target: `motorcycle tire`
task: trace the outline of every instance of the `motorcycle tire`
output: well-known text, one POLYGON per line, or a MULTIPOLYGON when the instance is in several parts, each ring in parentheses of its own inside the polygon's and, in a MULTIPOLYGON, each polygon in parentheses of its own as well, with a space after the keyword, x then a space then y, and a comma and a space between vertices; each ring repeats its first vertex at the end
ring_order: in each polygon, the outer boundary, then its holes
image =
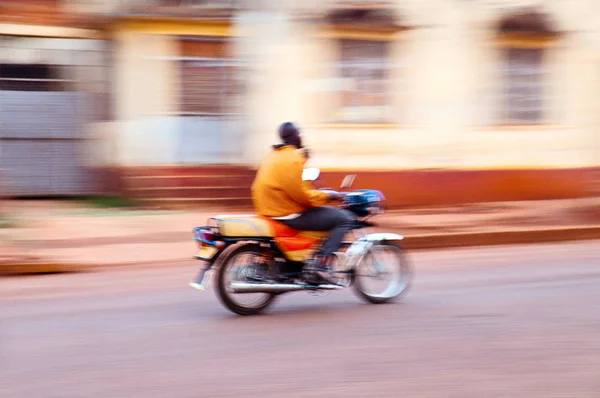
POLYGON ((218 271, 216 287, 218 297, 224 306, 234 313, 242 316, 255 315, 259 314, 269 307, 275 300, 278 295, 270 293, 252 293, 255 294, 263 294, 267 297, 256 306, 246 306, 238 303, 233 298, 231 293, 227 290, 225 277, 228 269, 234 259, 243 254, 253 254, 260 255, 260 249, 258 245, 250 243, 246 243, 238 246, 232 246, 228 252, 224 254, 218 271))

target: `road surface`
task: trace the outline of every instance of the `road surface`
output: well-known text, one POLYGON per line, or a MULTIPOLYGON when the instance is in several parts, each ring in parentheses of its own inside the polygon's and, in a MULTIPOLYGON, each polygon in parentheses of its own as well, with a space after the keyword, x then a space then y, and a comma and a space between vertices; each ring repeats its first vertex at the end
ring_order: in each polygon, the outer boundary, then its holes
POLYGON ((327 297, 316 298, 301 292, 282 298, 267 315, 249 318, 234 316, 219 304, 212 289, 201 293, 186 286, 196 270, 196 263, 176 264, 168 268, 7 279, 0 280, 0 398, 143 397, 147 398, 270 397, 444 397, 468 398, 511 397, 600 397, 600 242, 504 247, 414 253, 412 259, 417 273, 412 290, 401 303, 379 306, 362 304, 350 291, 336 292, 327 297))

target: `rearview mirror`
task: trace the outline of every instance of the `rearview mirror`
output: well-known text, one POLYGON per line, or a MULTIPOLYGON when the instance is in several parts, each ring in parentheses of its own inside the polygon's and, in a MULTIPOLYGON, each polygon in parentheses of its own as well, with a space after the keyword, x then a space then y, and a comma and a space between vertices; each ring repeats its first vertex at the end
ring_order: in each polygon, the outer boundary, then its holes
POLYGON ((347 189, 353 186, 356 176, 357 175, 347 175, 342 182, 340 187, 342 188, 340 189, 347 189))
POLYGON ((316 168, 307 168, 303 170, 302 177, 303 181, 313 181, 317 180, 320 175, 320 169, 316 168))

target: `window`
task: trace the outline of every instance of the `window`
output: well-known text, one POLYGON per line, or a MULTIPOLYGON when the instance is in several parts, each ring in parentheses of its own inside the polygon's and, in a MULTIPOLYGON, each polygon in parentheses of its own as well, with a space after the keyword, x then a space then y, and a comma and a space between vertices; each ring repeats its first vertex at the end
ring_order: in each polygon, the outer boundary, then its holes
POLYGON ((378 41, 347 39, 339 39, 340 57, 337 62, 338 75, 341 79, 340 93, 341 97, 341 105, 336 118, 338 122, 351 122, 376 123, 389 122, 389 104, 390 100, 389 89, 388 41, 378 41))
POLYGON ((217 115, 223 113, 222 94, 224 87, 224 68, 218 65, 217 61, 200 61, 184 60, 182 63, 182 96, 181 100, 183 113, 194 114, 217 115))
POLYGON ((65 88, 65 81, 55 78, 57 70, 55 66, 42 64, 0 64, 0 90, 23 91, 63 91, 65 88))
POLYGON ((238 74, 239 70, 234 60, 228 57, 228 41, 192 40, 181 40, 181 54, 180 66, 181 74, 181 95, 180 99, 181 109, 184 115, 210 115, 215 116, 233 113, 235 102, 240 92, 238 74))
POLYGON ((503 52, 504 58, 504 79, 502 124, 538 124, 543 122, 545 101, 544 74, 543 49, 535 48, 504 48, 503 52))

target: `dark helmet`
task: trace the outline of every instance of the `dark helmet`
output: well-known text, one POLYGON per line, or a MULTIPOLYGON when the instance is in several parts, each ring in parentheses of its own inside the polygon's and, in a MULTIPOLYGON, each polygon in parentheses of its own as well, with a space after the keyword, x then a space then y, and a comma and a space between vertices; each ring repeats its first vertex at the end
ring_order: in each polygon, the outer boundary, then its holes
POLYGON ((286 122, 281 124, 279 128, 279 135, 284 145, 292 145, 302 149, 302 141, 300 135, 300 131, 298 127, 294 123, 290 122, 286 122))

